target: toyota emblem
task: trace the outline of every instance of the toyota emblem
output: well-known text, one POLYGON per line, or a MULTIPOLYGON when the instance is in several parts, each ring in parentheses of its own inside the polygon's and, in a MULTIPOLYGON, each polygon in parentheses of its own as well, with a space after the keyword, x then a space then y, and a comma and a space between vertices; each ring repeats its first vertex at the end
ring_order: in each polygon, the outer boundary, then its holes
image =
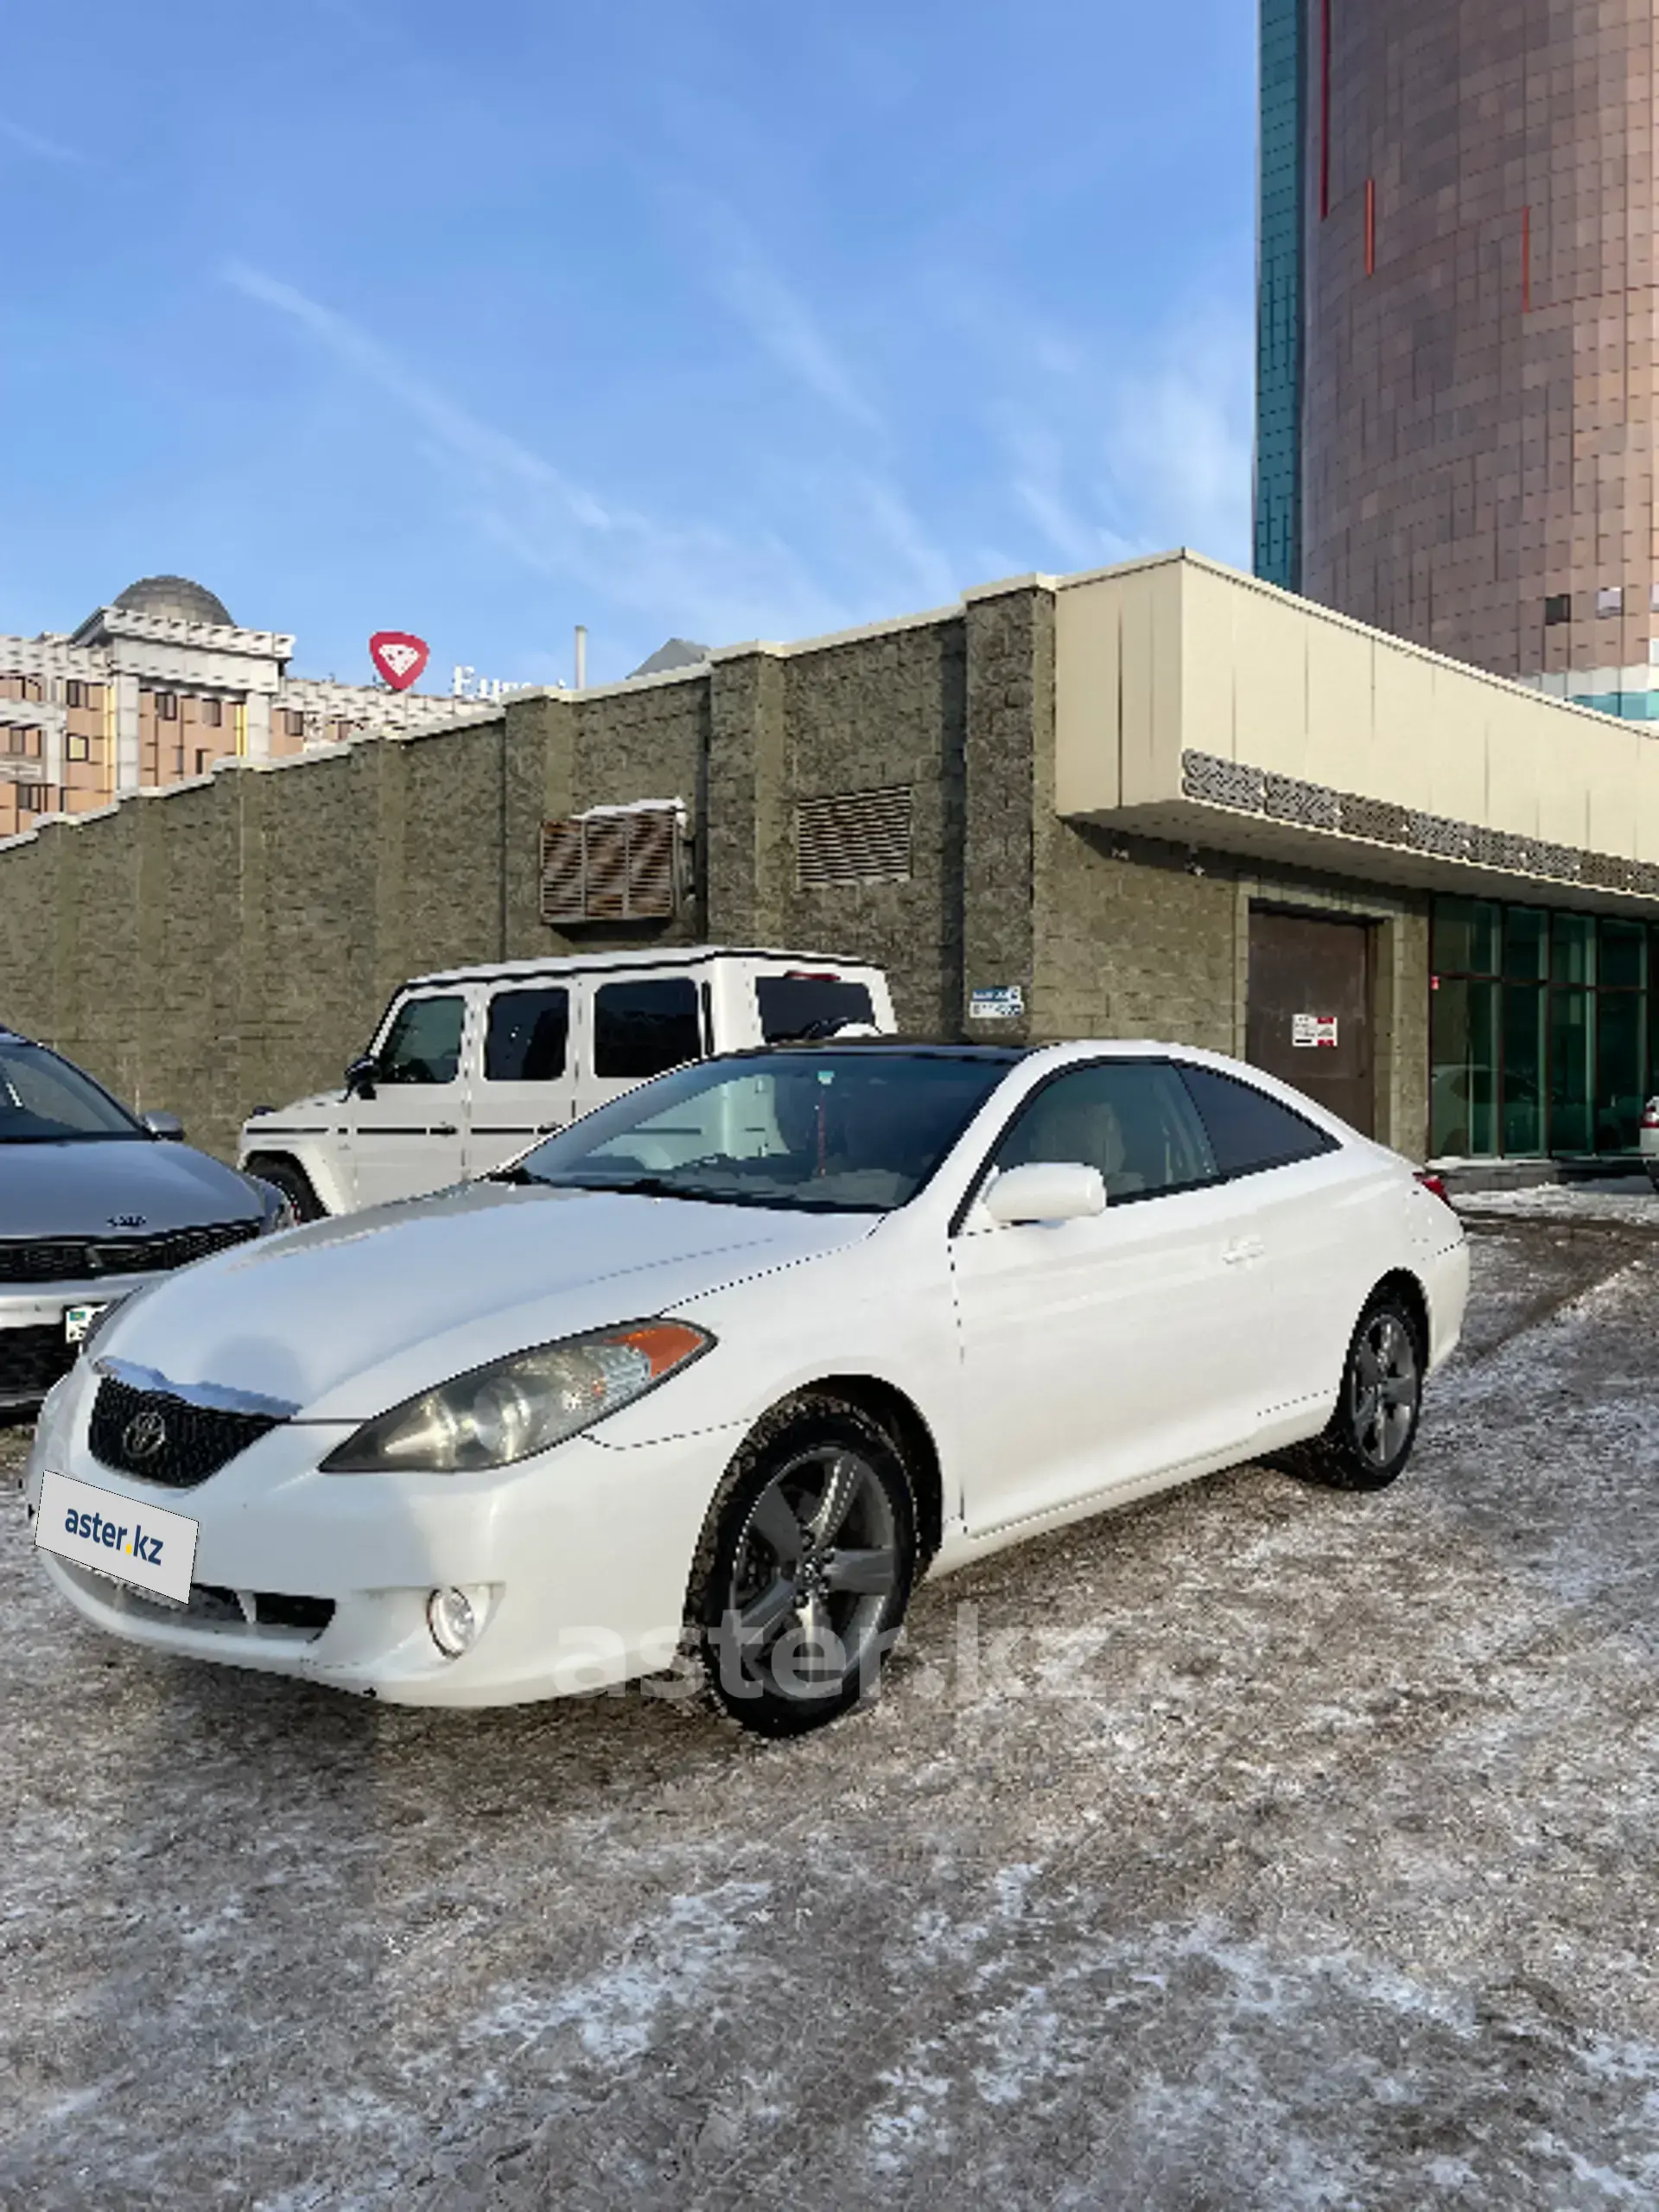
POLYGON ((123 1433, 122 1443, 124 1454, 130 1461, 147 1461, 156 1456, 164 1447, 168 1440, 167 1426, 162 1415, 151 1409, 137 1413, 129 1422, 123 1433))

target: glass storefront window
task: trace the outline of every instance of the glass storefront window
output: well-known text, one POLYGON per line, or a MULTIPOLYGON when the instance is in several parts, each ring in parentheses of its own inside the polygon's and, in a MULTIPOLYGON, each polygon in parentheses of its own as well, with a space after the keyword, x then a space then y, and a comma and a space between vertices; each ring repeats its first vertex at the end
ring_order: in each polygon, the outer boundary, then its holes
POLYGON ((1599 925, 1599 982, 1604 987, 1637 989, 1646 984, 1646 932, 1641 925, 1605 920, 1599 925))
POLYGON ((1587 986, 1595 983, 1595 919, 1592 916, 1556 912, 1552 920, 1551 981, 1558 986, 1587 986))
POLYGON ((1460 899, 1436 900, 1433 929, 1431 1143, 1444 1156, 1517 1155, 1627 1156, 1637 1150, 1643 1104, 1659 1084, 1659 927, 1614 918, 1460 899))
POLYGON ((1614 1154, 1637 1149, 1644 1090, 1643 1001, 1639 992, 1630 990, 1598 993, 1598 1021, 1595 1150, 1614 1154))
POLYGON ((1586 1154, 1594 1150, 1592 1135, 1592 1054, 1594 1034, 1591 1016, 1593 995, 1586 990, 1557 990, 1550 993, 1549 1039, 1549 1109, 1548 1149, 1554 1154, 1586 1154))
POLYGON ((1442 977, 1433 997, 1432 1045, 1431 1146, 1437 1157, 1475 1157, 1491 1154, 1497 1149, 1497 986, 1488 982, 1442 977))
POLYGON ((1507 979, 1516 982, 1542 982, 1548 973, 1549 915, 1547 910, 1524 907, 1510 907, 1503 911, 1503 972, 1507 979))
POLYGON ((1546 1149, 1545 1072, 1547 1065, 1546 994, 1537 987, 1509 985, 1503 990, 1502 1082, 1502 1151, 1508 1155, 1538 1155, 1546 1149))
POLYGON ((1445 898, 1435 902, 1432 967, 1437 974, 1491 976, 1497 974, 1500 907, 1494 903, 1445 898))

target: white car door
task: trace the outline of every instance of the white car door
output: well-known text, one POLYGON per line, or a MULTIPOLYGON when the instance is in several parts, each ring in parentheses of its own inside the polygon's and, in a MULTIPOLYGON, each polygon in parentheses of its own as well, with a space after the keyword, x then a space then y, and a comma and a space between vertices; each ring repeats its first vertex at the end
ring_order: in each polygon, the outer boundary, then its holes
POLYGON ((1396 1259, 1387 1234, 1395 1216, 1387 1171, 1373 1171, 1366 1152, 1348 1147, 1291 1107, 1238 1077, 1186 1062, 1182 1077, 1205 1126, 1220 1173, 1230 1179, 1238 1205, 1254 1215, 1250 1231, 1262 1248, 1257 1268, 1274 1322, 1257 1334, 1258 1383, 1264 1421, 1279 1418, 1335 1393, 1352 1332, 1367 1295, 1396 1259))
POLYGON ((962 1351, 964 1517, 970 1533, 980 1534, 1230 1451, 1246 1456, 1257 1424, 1255 1327, 1261 1286, 1249 1211, 1234 1186, 1217 1181, 1205 1129, 1173 1065, 1120 1058, 1067 1068, 1035 1093, 995 1149, 996 1169, 1040 1160, 1076 1160, 1099 1167, 1109 1194, 1105 1213, 1088 1219, 1001 1228, 971 1208, 952 1244, 962 1351))
POLYGON ((468 1111, 469 996, 461 989, 415 993, 401 1001, 376 1052, 377 1068, 369 1091, 355 1099, 355 1127, 351 1138, 357 1204, 360 1208, 431 1192, 461 1180, 468 1111))
POLYGON ((468 1178, 482 1175, 523 1151, 538 1138, 566 1125, 575 1116, 575 1082, 570 1019, 571 991, 568 983, 531 981, 500 984, 491 990, 481 1007, 481 1055, 479 1077, 473 1090, 471 1122, 466 1137, 465 1166, 468 1178))

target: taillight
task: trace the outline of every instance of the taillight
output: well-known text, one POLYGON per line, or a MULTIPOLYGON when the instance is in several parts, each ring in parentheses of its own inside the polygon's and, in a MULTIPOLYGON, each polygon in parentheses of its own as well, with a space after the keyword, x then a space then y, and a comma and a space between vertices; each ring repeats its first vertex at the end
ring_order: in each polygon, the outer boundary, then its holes
POLYGON ((1442 1176, 1429 1171, 1419 1171, 1414 1178, 1420 1185, 1450 1208, 1452 1202, 1446 1185, 1442 1176))
POLYGON ((1648 1102, 1642 1117, 1641 1127, 1645 1129, 1659 1130, 1659 1097, 1648 1102))

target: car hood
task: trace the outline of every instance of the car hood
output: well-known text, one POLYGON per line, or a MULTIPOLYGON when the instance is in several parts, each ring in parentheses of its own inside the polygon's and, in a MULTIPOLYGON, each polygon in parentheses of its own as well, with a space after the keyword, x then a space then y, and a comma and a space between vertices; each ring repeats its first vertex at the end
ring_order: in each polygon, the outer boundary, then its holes
POLYGON ((201 1153, 178 1143, 136 1138, 40 1143, 0 1143, 0 1238, 48 1238, 153 1234, 257 1217, 263 1210, 245 1178, 201 1153))
POLYGON ((109 1324, 97 1351, 157 1371, 176 1383, 214 1383, 283 1402, 315 1421, 362 1421, 448 1377, 539 1343, 660 1313, 755 1274, 812 1259, 867 1236, 880 1217, 801 1212, 595 1192, 480 1183, 428 1198, 320 1222, 206 1262, 159 1283, 109 1324))

